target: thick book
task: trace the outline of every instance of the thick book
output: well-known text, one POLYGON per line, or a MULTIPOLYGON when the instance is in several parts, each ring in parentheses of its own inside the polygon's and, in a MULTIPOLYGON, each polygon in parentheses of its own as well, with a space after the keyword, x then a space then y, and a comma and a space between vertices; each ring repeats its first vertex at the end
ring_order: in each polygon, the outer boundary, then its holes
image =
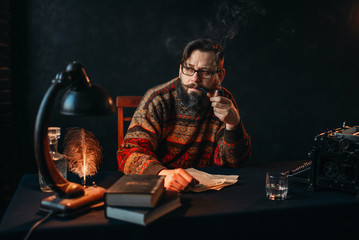
POLYGON ((107 206, 122 207, 155 207, 158 202, 165 191, 164 184, 164 176, 152 175, 142 175, 130 174, 123 176, 118 180, 110 187, 106 191, 104 195, 104 201, 107 206))
POLYGON ((159 205, 154 208, 145 208, 125 207, 121 207, 105 206, 105 217, 113 219, 122 220, 128 222, 145 226, 149 224, 163 216, 178 208, 181 206, 180 197, 176 195, 176 197, 167 198, 167 197, 160 201, 159 205))

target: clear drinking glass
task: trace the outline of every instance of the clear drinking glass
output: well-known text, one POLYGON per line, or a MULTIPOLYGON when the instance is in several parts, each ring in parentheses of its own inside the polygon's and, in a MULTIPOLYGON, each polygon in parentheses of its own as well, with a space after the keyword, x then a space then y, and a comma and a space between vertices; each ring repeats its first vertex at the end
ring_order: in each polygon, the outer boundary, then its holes
POLYGON ((266 192, 266 196, 271 200, 283 200, 287 198, 288 190, 288 176, 282 173, 278 172, 269 172, 267 173, 266 174, 266 182, 265 186, 266 192))
MULTIPOLYGON (((48 130, 48 134, 50 153, 51 157, 55 164, 60 174, 66 179, 67 177, 67 161, 65 157, 61 154, 58 151, 58 139, 60 138, 61 132, 61 128, 59 127, 49 127, 48 130)), ((44 192, 52 192, 52 190, 39 171, 39 177, 40 189, 44 192)))

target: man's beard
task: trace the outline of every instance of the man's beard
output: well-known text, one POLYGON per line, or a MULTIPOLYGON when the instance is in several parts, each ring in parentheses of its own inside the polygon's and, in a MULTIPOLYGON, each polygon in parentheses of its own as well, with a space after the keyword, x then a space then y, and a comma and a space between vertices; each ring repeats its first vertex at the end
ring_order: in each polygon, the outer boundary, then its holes
POLYGON ((187 90, 190 87, 197 87, 193 85, 184 85, 180 80, 177 85, 177 88, 179 96, 181 100, 185 107, 191 110, 198 112, 203 111, 206 106, 208 105, 209 101, 208 97, 202 92, 203 91, 197 93, 197 92, 188 93, 187 90))

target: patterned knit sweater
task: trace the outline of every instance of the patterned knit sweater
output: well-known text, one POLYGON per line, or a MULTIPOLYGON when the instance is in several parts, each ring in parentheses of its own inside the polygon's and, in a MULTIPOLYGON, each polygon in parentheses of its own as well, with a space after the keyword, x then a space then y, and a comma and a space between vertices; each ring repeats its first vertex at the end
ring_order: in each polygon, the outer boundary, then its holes
MULTIPOLYGON (((225 124, 216 117, 210 104, 200 112, 195 112, 185 107, 182 103, 178 95, 177 90, 180 79, 176 78, 168 82, 153 88, 148 91, 144 96, 134 115, 123 142, 119 147, 117 154, 119 170, 127 174, 156 174, 163 169, 182 168, 194 167, 199 168, 213 165, 214 164, 221 166, 238 167, 249 160, 251 152, 251 141, 241 122, 238 128, 230 131, 225 129, 225 124)), ((224 88, 224 96, 232 100, 235 106, 237 106, 231 94, 224 88)))

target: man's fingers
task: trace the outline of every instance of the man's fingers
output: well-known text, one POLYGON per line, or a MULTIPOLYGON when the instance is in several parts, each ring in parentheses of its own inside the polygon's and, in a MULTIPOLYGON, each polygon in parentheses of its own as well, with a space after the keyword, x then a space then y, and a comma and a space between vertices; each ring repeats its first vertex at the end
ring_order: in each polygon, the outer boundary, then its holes
POLYGON ((221 108, 228 108, 228 104, 220 103, 216 102, 212 102, 211 105, 212 107, 221 108))
POLYGON ((176 174, 172 177, 174 177, 174 182, 172 182, 174 188, 179 189, 177 190, 182 191, 186 188, 193 182, 194 178, 183 169, 177 169, 175 170, 176 174))
POLYGON ((186 182, 185 184, 187 185, 192 182, 193 178, 188 172, 183 169, 179 168, 180 169, 177 169, 179 175, 181 179, 185 180, 186 182))
POLYGON ((229 110, 221 108, 215 107, 214 108, 214 112, 217 112, 219 114, 228 114, 229 112, 229 110))
POLYGON ((190 185, 195 184, 193 185, 198 184, 198 181, 191 176, 188 172, 183 169, 176 169, 172 170, 163 170, 159 173, 166 176, 165 181, 165 186, 167 190, 176 192, 180 192, 184 190, 190 185))
POLYGON ((180 192, 184 190, 185 189, 184 186, 176 181, 172 181, 174 182, 171 182, 170 189, 172 189, 177 192, 180 192))
POLYGON ((168 186, 170 187, 166 188, 167 191, 174 192, 178 193, 182 191, 172 186, 168 186))
POLYGON ((176 175, 178 176, 174 179, 173 185, 174 183, 175 187, 181 190, 183 190, 188 186, 190 182, 189 182, 181 176, 180 175, 176 175))

